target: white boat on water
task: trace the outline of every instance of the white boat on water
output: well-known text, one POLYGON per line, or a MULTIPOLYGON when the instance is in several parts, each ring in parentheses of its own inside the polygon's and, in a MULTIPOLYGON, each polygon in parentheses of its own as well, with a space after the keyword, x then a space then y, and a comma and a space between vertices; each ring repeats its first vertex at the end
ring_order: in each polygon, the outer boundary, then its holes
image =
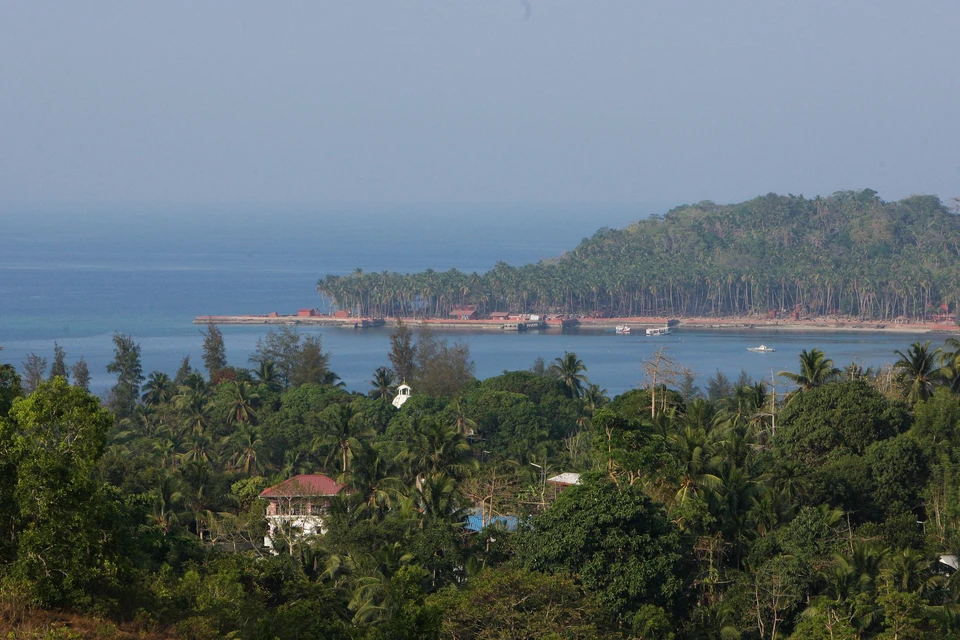
POLYGON ((672 332, 668 325, 663 327, 646 328, 646 336, 656 336, 667 335, 672 332))
POLYGON ((631 327, 627 325, 617 325, 615 328, 615 332, 619 334, 629 334, 631 331, 631 327))
POLYGON ((770 347, 762 344, 757 347, 748 347, 747 350, 751 352, 766 353, 774 352, 777 350, 773 347, 770 347))

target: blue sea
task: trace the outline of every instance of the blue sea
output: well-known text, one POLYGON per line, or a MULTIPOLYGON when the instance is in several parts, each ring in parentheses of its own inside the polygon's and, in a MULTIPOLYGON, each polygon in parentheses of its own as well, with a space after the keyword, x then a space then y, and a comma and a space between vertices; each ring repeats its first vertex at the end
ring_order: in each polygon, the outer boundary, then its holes
MULTIPOLYGON (((648 208, 623 206, 453 206, 329 207, 321 210, 253 208, 141 208, 133 210, 7 211, 0 216, 0 361, 20 367, 29 353, 36 353, 52 362, 54 341, 65 348, 68 366, 82 356, 91 368, 93 392, 104 394, 114 382, 104 368, 113 356, 113 332, 128 334, 140 345, 145 374, 156 369, 172 375, 185 355, 200 368, 201 328, 191 323, 195 315, 293 312, 302 307, 323 307, 328 303, 315 292, 316 281, 327 274, 345 274, 354 270, 414 272, 426 269, 485 272, 500 261, 517 266, 560 255, 603 226, 617 228, 656 212, 648 208)), ((799 350, 820 347, 840 366, 855 361, 866 367, 895 361, 893 350, 904 349, 918 337, 880 333, 853 334, 702 331, 682 330, 660 338, 595 331, 527 333, 454 332, 438 336, 468 343, 478 378, 530 367, 539 356, 548 362, 572 350, 588 366, 587 376, 614 395, 642 384, 641 362, 662 346, 697 375, 702 386, 718 369, 734 379, 743 369, 756 380, 782 370, 795 370, 799 350), (776 354, 749 354, 745 348, 762 343, 777 346, 776 354)), ((332 328, 300 330, 320 335, 334 370, 351 390, 366 391, 375 368, 388 364, 389 328, 360 331, 332 328)), ((224 327, 229 364, 243 367, 268 327, 224 327)))

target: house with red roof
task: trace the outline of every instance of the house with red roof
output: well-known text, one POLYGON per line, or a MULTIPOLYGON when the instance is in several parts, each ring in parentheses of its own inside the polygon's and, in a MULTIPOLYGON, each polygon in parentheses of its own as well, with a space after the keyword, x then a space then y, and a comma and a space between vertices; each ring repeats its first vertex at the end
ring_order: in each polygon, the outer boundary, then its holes
POLYGON ((449 316, 459 320, 475 320, 479 318, 476 305, 469 305, 461 307, 455 307, 450 311, 449 316))
POLYGON ((327 475, 319 474, 301 474, 266 489, 260 493, 260 498, 268 501, 266 512, 268 528, 264 538, 264 545, 271 550, 281 541, 325 532, 323 517, 329 507, 330 499, 346 489, 327 475))

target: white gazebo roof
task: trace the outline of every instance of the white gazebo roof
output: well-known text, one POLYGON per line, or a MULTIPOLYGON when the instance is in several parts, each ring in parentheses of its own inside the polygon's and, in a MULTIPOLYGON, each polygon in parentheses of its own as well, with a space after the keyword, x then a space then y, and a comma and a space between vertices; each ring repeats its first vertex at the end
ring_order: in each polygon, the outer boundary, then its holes
POLYGON ((392 402, 393 406, 400 408, 411 396, 411 387, 405 384, 401 384, 397 389, 397 393, 392 402))

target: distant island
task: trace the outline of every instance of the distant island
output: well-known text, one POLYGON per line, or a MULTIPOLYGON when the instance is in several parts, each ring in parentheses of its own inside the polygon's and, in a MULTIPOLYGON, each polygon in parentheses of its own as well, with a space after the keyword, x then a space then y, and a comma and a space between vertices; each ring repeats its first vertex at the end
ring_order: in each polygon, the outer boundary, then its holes
POLYGON ((852 323, 936 323, 955 326, 960 280, 960 218, 934 196, 912 196, 896 202, 883 202, 872 189, 809 199, 802 196, 769 194, 739 204, 719 205, 709 201, 679 207, 621 229, 602 228, 565 255, 518 267, 501 262, 485 274, 429 270, 415 274, 354 272, 346 276, 327 275, 319 280, 316 289, 354 317, 455 318, 459 310, 470 309, 481 319, 499 313, 562 316, 585 319, 620 318, 715 318, 721 321, 819 320, 852 323))

